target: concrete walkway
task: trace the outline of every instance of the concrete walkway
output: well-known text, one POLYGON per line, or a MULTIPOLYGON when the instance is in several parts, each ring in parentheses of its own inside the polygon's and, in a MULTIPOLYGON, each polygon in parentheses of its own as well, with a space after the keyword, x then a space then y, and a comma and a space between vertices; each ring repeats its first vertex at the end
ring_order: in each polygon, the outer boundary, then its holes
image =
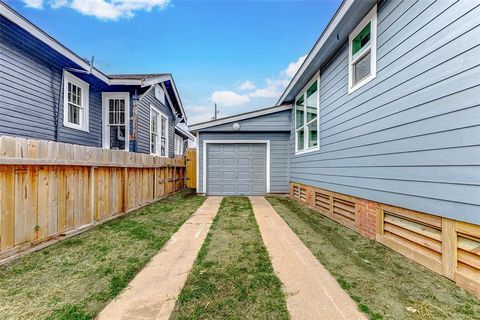
POLYGON ((251 202, 262 237, 272 261, 273 268, 283 284, 287 299, 287 307, 293 320, 302 319, 331 320, 342 319, 346 320, 367 319, 357 308, 356 304, 340 286, 337 282, 319 262, 293 231, 289 227, 286 223, 263 197, 250 197, 251 202))
POLYGON ((186 281, 188 275, 207 234, 213 219, 218 211, 222 197, 208 197, 203 204, 179 229, 166 244, 163 248, 131 282, 127 288, 101 312, 97 318, 102 320, 131 319, 168 319, 175 305, 178 296, 186 281))

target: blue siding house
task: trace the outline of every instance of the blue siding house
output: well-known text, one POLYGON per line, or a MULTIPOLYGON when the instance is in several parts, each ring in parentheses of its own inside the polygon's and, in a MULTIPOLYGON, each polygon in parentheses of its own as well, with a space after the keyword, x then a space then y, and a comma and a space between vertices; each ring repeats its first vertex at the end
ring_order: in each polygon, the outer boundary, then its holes
POLYGON ((171 74, 132 74, 106 75, 93 66, 93 57, 91 62, 80 57, 0 1, 0 134, 115 149, 173 157, 177 148, 175 142, 185 145, 186 137, 181 141, 175 139, 175 126, 186 122, 186 115, 175 84, 171 74))
POLYGON ((275 107, 189 126, 199 140, 197 192, 207 194, 240 194, 251 195, 289 192, 291 197, 336 221, 382 243, 480 295, 480 130, 480 4, 476 1, 445 1, 345 0, 332 19, 279 99, 275 107))

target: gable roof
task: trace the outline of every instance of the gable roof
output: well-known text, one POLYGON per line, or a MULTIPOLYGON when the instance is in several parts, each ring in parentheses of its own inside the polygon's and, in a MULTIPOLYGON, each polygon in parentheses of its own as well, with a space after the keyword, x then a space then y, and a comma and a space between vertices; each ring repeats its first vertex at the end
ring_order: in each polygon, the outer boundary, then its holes
POLYGON ((277 106, 287 103, 292 103, 301 89, 305 87, 319 69, 338 49, 348 38, 349 34, 372 8, 378 2, 375 0, 344 0, 308 54, 306 58, 284 91, 277 102, 277 106))
POLYGON ((214 120, 199 123, 189 126, 190 131, 195 132, 199 131, 199 130, 220 125, 238 121, 244 120, 261 116, 289 110, 292 108, 292 105, 285 105, 281 106, 276 106, 257 110, 238 114, 214 120))
POLYGON ((86 71, 91 71, 91 74, 108 85, 128 85, 146 87, 154 84, 168 81, 169 95, 173 94, 177 102, 176 106, 180 111, 185 122, 187 117, 171 73, 142 74, 128 74, 108 75, 96 68, 90 65, 89 61, 81 57, 45 32, 6 4, 0 0, 0 15, 18 26, 30 34, 86 71))

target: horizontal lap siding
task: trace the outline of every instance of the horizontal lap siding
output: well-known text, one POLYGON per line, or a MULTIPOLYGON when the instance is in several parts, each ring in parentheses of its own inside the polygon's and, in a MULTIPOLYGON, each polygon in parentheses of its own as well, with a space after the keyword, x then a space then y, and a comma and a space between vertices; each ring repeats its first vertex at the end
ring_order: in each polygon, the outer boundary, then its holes
MULTIPOLYGON (((405 2, 385 1, 378 7, 378 31, 377 76, 373 81, 349 95, 348 90, 348 44, 344 44, 336 54, 320 71, 320 151, 292 157, 290 161, 290 180, 301 183, 411 209, 428 212, 480 224, 480 59, 480 9, 477 2, 429 1, 405 2)), ((293 134, 290 145, 290 153, 294 154, 293 134)))
MULTIPOLYGON (((55 121, 61 82, 62 68, 68 66, 75 67, 71 62, 3 17, 0 17, 0 134, 50 140, 55 140, 56 123, 55 121)), ((67 128, 63 126, 63 99, 60 99, 60 109, 59 118, 60 124, 59 141, 90 146, 101 147, 101 89, 102 83, 98 81, 90 85, 89 132, 67 128)))
POLYGON ((161 111, 168 119, 169 128, 168 129, 168 139, 169 157, 174 157, 174 124, 175 118, 171 109, 168 105, 168 101, 165 101, 167 105, 163 105, 159 100, 155 98, 154 89, 150 89, 142 95, 139 105, 138 116, 138 152, 143 153, 150 153, 150 106, 152 105, 161 111))
POLYGON ((226 131, 232 131, 232 123, 239 123, 241 127, 239 131, 290 131, 290 110, 275 113, 248 119, 233 122, 209 128, 204 130, 211 132, 226 131))
POLYGON ((201 132, 199 136, 198 147, 198 169, 199 167, 198 175, 199 177, 198 182, 199 188, 198 192, 203 193, 203 172, 201 168, 203 168, 203 140, 270 140, 270 193, 289 193, 288 174, 288 169, 289 165, 288 156, 289 132, 283 132, 276 133, 270 132, 231 132, 227 133, 223 132, 201 132))

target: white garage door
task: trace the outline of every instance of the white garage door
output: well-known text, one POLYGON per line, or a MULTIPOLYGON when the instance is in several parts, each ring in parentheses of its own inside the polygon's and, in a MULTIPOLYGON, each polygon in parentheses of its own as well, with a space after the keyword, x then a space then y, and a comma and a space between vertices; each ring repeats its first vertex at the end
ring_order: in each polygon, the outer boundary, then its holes
POLYGON ((262 195, 266 194, 266 186, 267 182, 266 171, 266 144, 256 143, 234 143, 230 144, 207 144, 207 168, 206 172, 207 186, 207 194, 214 195, 262 195))

